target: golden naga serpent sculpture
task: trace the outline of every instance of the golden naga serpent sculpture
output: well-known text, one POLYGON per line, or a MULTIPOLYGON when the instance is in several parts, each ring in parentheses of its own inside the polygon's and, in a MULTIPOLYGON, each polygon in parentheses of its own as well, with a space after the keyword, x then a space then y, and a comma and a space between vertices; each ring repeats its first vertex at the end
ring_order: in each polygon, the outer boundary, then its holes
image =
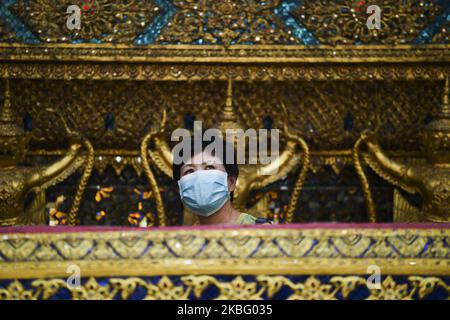
POLYGON ((45 224, 47 218, 45 210, 46 199, 45 191, 48 187, 64 180, 84 164, 85 169, 72 204, 68 219, 70 225, 76 225, 80 203, 87 183, 93 168, 94 156, 94 150, 90 142, 78 133, 70 129, 66 122, 66 118, 61 111, 57 112, 50 108, 45 111, 58 115, 69 138, 70 145, 63 157, 49 164, 38 166, 24 166, 22 162, 26 154, 28 145, 32 135, 18 126, 12 112, 9 80, 6 81, 4 101, 0 116, 0 225, 32 225, 45 224), (29 206, 24 207, 25 199, 31 193, 35 194, 29 206), (83 147, 87 150, 87 156, 80 155, 83 147))
POLYGON ((396 186, 411 194, 420 194, 423 200, 423 206, 421 210, 409 206, 402 206, 404 212, 394 212, 394 218, 399 216, 405 222, 450 222, 450 104, 449 100, 450 88, 450 79, 446 77, 442 102, 434 116, 432 121, 423 127, 420 133, 423 158, 427 160, 419 163, 401 163, 392 158, 382 149, 378 140, 380 125, 379 118, 377 126, 374 131, 367 130, 363 132, 353 148, 353 157, 356 169, 361 181, 366 199, 368 213, 371 221, 376 223, 376 213, 368 181, 363 170, 359 159, 360 147, 363 141, 367 147, 367 151, 364 156, 365 163, 381 177, 396 186))
MULTIPOLYGON (((80 204, 83 197, 84 192, 92 172, 94 165, 94 158, 95 154, 94 149, 92 145, 89 140, 83 137, 82 139, 82 144, 86 150, 87 153, 84 162, 84 170, 81 178, 72 204, 70 210, 68 214, 68 226, 74 226, 78 224, 78 217, 80 204)), ((73 132, 68 125, 65 119, 66 118, 59 113, 58 114, 66 130, 69 134, 73 132)), ((53 109, 47 109, 51 112, 55 112, 53 109)))
POLYGON ((83 139, 83 145, 87 151, 84 171, 82 176, 71 208, 69 212, 68 219, 69 225, 73 226, 78 224, 78 217, 79 207, 86 187, 94 166, 94 149, 91 143, 87 139, 83 139))
POLYGON ((290 203, 286 215, 286 222, 290 224, 293 220, 299 197, 305 181, 307 173, 309 169, 310 159, 310 154, 308 146, 305 140, 299 136, 289 132, 287 123, 288 119, 288 114, 286 106, 282 102, 281 104, 285 118, 284 123, 284 131, 288 139, 292 140, 297 142, 300 147, 302 151, 302 159, 303 165, 301 169, 296 182, 290 198, 290 203))
POLYGON ((155 177, 151 169, 148 156, 148 145, 152 138, 158 134, 164 131, 165 125, 167 118, 165 109, 163 113, 160 129, 152 129, 144 138, 141 143, 140 154, 143 166, 144 172, 149 182, 156 205, 157 214, 159 223, 160 226, 164 226, 167 224, 165 212, 163 203, 160 191, 155 177))
POLYGON ((367 178, 361 163, 360 156, 360 148, 364 141, 362 135, 356 142, 352 150, 352 157, 355 169, 358 176, 360 180, 363 191, 364 198, 365 198, 367 214, 370 222, 375 223, 377 222, 376 212, 370 188, 369 182, 367 178))

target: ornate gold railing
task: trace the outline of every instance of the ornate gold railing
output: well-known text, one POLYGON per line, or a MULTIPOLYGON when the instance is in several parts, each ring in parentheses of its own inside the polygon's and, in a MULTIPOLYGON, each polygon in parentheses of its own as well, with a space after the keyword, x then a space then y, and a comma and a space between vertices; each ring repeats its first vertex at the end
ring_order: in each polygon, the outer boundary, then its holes
POLYGON ((211 287, 219 288, 219 297, 236 298, 276 298, 284 289, 291 293, 291 298, 346 298, 357 292, 366 298, 383 299, 423 298, 437 293, 439 298, 450 293, 449 284, 450 268, 449 225, 443 225, 338 225, 316 225, 269 226, 241 228, 172 228, 150 229, 108 228, 5 228, 0 231, 0 297, 12 297, 14 288, 18 288, 36 298, 58 297, 60 289, 67 289, 66 281, 76 267, 82 280, 81 288, 68 288, 72 298, 127 298, 139 287, 144 288, 148 298, 198 298, 211 287), (377 289, 367 289, 367 280, 374 272, 375 267, 380 272, 381 286, 377 289), (106 282, 97 280, 107 278, 106 282))

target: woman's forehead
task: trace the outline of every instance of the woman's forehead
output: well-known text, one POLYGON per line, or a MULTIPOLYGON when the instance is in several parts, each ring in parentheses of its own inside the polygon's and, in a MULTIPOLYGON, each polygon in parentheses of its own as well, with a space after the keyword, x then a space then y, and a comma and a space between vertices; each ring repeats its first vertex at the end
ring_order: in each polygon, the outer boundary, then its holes
POLYGON ((189 165, 196 164, 194 165, 208 164, 212 163, 215 164, 223 164, 222 160, 219 158, 210 154, 210 153, 204 151, 201 153, 199 153, 195 155, 185 163, 185 165, 189 165))

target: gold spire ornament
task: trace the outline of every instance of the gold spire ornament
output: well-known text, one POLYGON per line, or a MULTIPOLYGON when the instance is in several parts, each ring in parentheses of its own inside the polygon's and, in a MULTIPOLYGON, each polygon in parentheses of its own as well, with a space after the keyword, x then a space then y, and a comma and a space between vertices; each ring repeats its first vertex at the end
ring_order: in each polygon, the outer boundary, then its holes
POLYGON ((80 164, 79 152, 82 145, 80 136, 76 133, 72 131, 65 125, 66 130, 69 136, 70 146, 65 156, 51 164, 46 166, 22 166, 21 163, 26 153, 28 143, 30 138, 30 134, 24 132, 22 128, 16 124, 11 104, 10 82, 6 79, 5 91, 3 105, 0 115, 0 226, 15 225, 29 225, 42 224, 46 223, 45 208, 36 211, 36 206, 32 208, 24 208, 24 202, 26 197, 31 191, 35 191, 36 195, 36 199, 42 199, 43 191, 47 186, 52 184, 56 181, 60 181, 78 168, 80 164))
POLYGON ((233 134, 238 130, 243 130, 243 128, 239 122, 234 111, 233 102, 233 84, 231 79, 229 79, 227 87, 227 94, 224 108, 222 112, 221 122, 217 124, 218 128, 224 136, 226 134, 227 130, 233 134))
POLYGON ((427 125, 425 127, 421 134, 422 144, 424 148, 425 154, 430 162, 433 163, 445 165, 445 164, 450 165, 450 112, 449 95, 450 90, 449 77, 447 77, 445 83, 444 92, 441 105, 433 120, 427 125))
MULTIPOLYGON (((450 87, 448 76, 445 82, 444 92, 439 110, 434 116, 432 121, 424 127, 420 134, 424 157, 427 161, 423 164, 412 165, 400 163, 388 157, 381 148, 377 140, 377 133, 368 131, 363 132, 359 141, 364 141, 369 151, 364 159, 375 172, 396 186, 410 193, 419 193, 423 199, 423 209, 419 210, 412 210, 398 214, 404 222, 422 221, 431 222, 450 222, 450 112, 449 97, 450 87)), ((361 169, 360 176, 364 182, 364 174, 361 169)), ((371 203, 371 197, 369 192, 369 200, 371 203)))
POLYGON ((10 85, 8 80, 6 80, 5 91, 3 105, 0 115, 0 167, 4 167, 13 166, 23 158, 25 154, 27 145, 31 136, 25 133, 21 127, 19 127, 14 119, 11 107, 10 85))

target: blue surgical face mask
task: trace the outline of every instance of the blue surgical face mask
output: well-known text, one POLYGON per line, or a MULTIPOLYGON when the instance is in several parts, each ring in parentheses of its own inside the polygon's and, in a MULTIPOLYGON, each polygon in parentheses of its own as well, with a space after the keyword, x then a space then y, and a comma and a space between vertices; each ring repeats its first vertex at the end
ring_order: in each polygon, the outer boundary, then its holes
POLYGON ((229 200, 230 196, 228 189, 227 173, 219 170, 199 170, 182 177, 178 182, 180 192, 180 196, 183 203, 189 210, 198 215, 206 217, 211 215, 216 212, 229 200))

